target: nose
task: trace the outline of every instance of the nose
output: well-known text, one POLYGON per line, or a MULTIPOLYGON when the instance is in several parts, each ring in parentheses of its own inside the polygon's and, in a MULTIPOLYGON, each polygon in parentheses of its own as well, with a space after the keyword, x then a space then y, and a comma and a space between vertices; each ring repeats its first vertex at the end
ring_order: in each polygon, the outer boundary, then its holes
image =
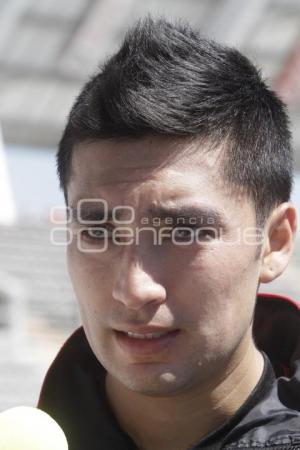
POLYGON ((163 303, 166 298, 166 291, 163 285, 156 281, 149 271, 145 267, 142 258, 138 256, 136 251, 132 248, 126 247, 126 254, 123 254, 120 260, 118 261, 117 272, 115 277, 112 295, 115 300, 120 302, 128 308, 135 310, 141 309, 150 303, 157 304, 163 303))

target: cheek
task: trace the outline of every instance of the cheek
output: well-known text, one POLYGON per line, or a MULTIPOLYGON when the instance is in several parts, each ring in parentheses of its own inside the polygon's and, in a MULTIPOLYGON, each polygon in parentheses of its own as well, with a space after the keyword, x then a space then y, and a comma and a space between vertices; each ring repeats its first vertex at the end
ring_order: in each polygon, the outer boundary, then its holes
POLYGON ((255 259, 255 249, 244 245, 221 245, 221 244, 212 248, 202 252, 200 251, 187 267, 187 275, 194 279, 194 283, 198 279, 200 284, 213 291, 221 293, 225 296, 247 286, 256 284, 256 278, 258 281, 258 274, 259 270, 257 262, 255 259))
POLYGON ((173 288, 180 305, 180 299, 184 299, 184 314, 187 320, 194 320, 198 317, 198 326, 206 329, 208 333, 212 330, 229 335, 237 327, 244 327, 250 324, 255 301, 258 276, 258 268, 254 258, 255 249, 242 251, 242 247, 239 251, 228 246, 227 248, 221 247, 200 253, 190 262, 186 261, 185 267, 173 288))
POLYGON ((110 267, 108 264, 104 264, 98 256, 97 257, 90 254, 85 254, 70 246, 67 252, 67 261, 69 273, 72 283, 81 311, 88 309, 90 314, 98 313, 103 307, 103 300, 107 292, 107 288, 110 278, 110 267))

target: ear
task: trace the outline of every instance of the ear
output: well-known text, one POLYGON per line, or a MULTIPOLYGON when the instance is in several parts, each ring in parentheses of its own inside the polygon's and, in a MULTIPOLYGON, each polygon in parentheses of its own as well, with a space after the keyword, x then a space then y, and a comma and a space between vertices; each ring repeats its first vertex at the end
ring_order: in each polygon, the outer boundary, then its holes
POLYGON ((263 247, 261 255, 261 262, 262 262, 259 279, 260 283, 268 283, 280 276, 287 266, 294 249, 294 242, 297 226, 297 215, 295 207, 290 202, 286 202, 281 204, 273 210, 266 224, 265 231, 265 235, 263 247))

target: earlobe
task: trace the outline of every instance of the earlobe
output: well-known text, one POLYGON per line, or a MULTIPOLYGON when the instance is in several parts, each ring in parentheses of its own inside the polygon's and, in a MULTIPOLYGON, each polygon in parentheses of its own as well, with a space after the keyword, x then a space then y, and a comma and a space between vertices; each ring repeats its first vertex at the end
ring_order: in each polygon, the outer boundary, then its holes
POLYGON ((294 241, 297 225, 296 211, 294 207, 291 203, 286 202, 281 204, 273 210, 267 222, 265 232, 265 241, 262 253, 262 262, 259 279, 260 283, 269 283, 281 275, 287 266, 294 249, 294 241))
POLYGON ((269 264, 263 263, 263 266, 260 273, 259 282, 262 283, 269 283, 275 279, 275 278, 280 275, 278 273, 277 275, 272 266, 267 265, 269 264))

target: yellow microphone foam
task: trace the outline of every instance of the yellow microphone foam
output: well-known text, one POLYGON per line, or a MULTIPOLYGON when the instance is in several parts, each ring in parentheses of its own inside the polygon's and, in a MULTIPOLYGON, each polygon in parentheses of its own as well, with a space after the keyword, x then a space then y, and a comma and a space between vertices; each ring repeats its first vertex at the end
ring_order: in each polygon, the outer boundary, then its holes
POLYGON ((46 413, 36 408, 22 406, 15 407, 0 413, 0 450, 68 450, 68 445, 64 433, 58 424, 46 413))

